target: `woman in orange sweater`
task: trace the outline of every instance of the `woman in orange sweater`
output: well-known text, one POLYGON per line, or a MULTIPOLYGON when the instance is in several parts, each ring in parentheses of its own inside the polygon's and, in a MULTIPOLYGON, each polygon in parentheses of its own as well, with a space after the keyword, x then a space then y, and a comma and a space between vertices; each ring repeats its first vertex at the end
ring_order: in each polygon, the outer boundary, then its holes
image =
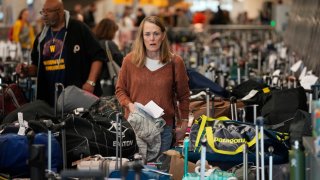
POLYGON ((127 119, 130 112, 135 112, 136 108, 134 104, 136 102, 140 103, 144 105, 152 100, 164 110, 164 115, 161 117, 167 122, 161 135, 161 145, 160 152, 163 152, 169 149, 172 141, 172 130, 176 112, 179 112, 180 116, 176 123, 177 141, 183 138, 187 127, 189 110, 189 95, 190 95, 186 70, 184 63, 181 57, 170 52, 169 43, 167 37, 167 31, 163 23, 159 17, 155 16, 148 16, 141 22, 133 47, 132 52, 125 57, 120 71, 116 89, 116 95, 120 103, 125 109, 125 116, 127 119), (176 104, 174 97, 178 102, 177 108, 173 105, 176 104))

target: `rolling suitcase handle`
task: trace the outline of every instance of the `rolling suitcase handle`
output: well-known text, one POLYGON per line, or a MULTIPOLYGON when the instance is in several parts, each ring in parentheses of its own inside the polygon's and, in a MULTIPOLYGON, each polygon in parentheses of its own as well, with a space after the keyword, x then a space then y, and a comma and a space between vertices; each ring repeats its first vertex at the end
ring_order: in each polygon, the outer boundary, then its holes
MULTIPOLYGON (((243 174, 243 178, 244 180, 248 180, 248 147, 246 142, 244 142, 243 147, 244 145, 243 150, 243 165, 244 169, 243 174)), ((246 117, 245 119, 246 114, 244 109, 241 109, 241 114, 242 118, 241 116, 243 122, 245 123, 246 121, 246 117)))
MULTIPOLYGON (((265 180, 265 171, 264 164, 265 166, 264 161, 264 132, 263 121, 264 121, 262 117, 258 117, 256 121, 256 126, 258 126, 258 132, 255 133, 258 134, 259 134, 260 131, 261 136, 260 141, 260 147, 261 169, 261 180, 265 180)), ((257 141, 256 144, 258 144, 259 142, 259 138, 255 140, 257 141)), ((259 150, 256 146, 256 151, 260 151, 259 150)), ((257 174, 257 179, 259 176, 259 174, 257 174)), ((256 158, 260 158, 258 157, 260 156, 256 157, 256 158)))
POLYGON ((272 169, 273 171, 273 153, 274 149, 273 146, 269 146, 268 150, 270 154, 269 157, 269 180, 272 180, 273 173, 272 169))
POLYGON ((244 169, 243 174, 243 180, 248 180, 248 147, 246 143, 242 144, 244 145, 243 152, 243 165, 244 169))
POLYGON ((209 89, 210 88, 206 88, 205 92, 206 90, 206 113, 207 117, 211 117, 210 114, 210 97, 211 93, 209 89))
POLYGON ((2 100, 1 109, 2 107, 1 111, 1 115, 5 115, 5 96, 4 98, 5 91, 5 87, 9 86, 7 85, 9 84, 2 84, 2 80, 0 77, 1 82, 0 83, 1 92, 2 96, 1 95, 2 100))
POLYGON ((116 115, 116 143, 117 141, 116 150, 116 164, 115 169, 118 170, 122 168, 122 116, 121 112, 118 112, 116 115), (119 157, 120 159, 120 166, 118 165, 119 161, 119 157))
MULTIPOLYGON (((256 125, 255 125, 255 129, 256 135, 255 133, 256 143, 256 149, 255 147, 256 155, 256 179, 259 180, 259 140, 258 142, 259 138, 259 127, 256 125)), ((259 105, 253 105, 254 119, 254 124, 256 124, 257 121, 257 106, 259 105)))
MULTIPOLYGON (((64 94, 65 96, 64 89, 64 85, 61 83, 55 83, 55 97, 54 110, 54 114, 56 118, 57 116, 57 102, 58 98, 59 86, 62 90, 61 92, 62 98, 61 114, 61 118, 63 121, 64 111, 64 94)), ((62 127, 61 132, 62 138, 62 146, 63 164, 63 170, 66 170, 67 166, 67 161, 66 144, 66 134, 65 129, 66 128, 62 127)), ((62 126, 66 123, 62 122, 62 126)))
POLYGON ((230 96, 230 101, 231 115, 232 120, 238 120, 237 113, 237 108, 236 104, 237 100, 233 95, 231 98, 230 96))
POLYGON ((306 93, 309 93, 309 98, 308 102, 309 100, 308 105, 309 105, 308 110, 309 113, 312 113, 312 102, 314 98, 313 99, 313 94, 312 90, 306 93))
POLYGON ((187 137, 184 139, 184 144, 183 148, 184 146, 184 152, 183 150, 184 154, 184 176, 182 177, 186 177, 188 173, 188 152, 190 139, 187 137))
POLYGON ((201 151, 200 164, 201 162, 200 169, 200 180, 204 180, 205 178, 205 172, 206 168, 205 170, 206 160, 206 145, 207 141, 205 137, 203 139, 202 137, 201 144, 201 151))
POLYGON ((241 83, 241 70, 239 64, 237 67, 237 82, 239 86, 241 83))
POLYGON ((312 101, 314 100, 318 100, 320 96, 320 85, 318 84, 314 85, 312 85, 311 88, 311 90, 306 90, 308 94, 309 92, 309 113, 312 113, 312 101))

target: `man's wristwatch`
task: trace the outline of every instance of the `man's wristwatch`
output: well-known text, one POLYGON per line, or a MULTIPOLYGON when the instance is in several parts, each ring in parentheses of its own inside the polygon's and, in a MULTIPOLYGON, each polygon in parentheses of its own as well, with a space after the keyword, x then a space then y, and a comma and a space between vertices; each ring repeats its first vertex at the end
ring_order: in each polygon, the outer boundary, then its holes
POLYGON ((96 83, 90 80, 87 80, 86 83, 87 83, 94 87, 96 84, 96 83))

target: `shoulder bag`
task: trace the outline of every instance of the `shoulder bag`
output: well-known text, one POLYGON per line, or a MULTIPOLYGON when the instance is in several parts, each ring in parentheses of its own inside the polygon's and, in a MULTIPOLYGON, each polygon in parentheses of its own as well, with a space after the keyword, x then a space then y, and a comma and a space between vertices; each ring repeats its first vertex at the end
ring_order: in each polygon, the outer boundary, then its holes
POLYGON ((120 70, 120 66, 114 61, 110 50, 109 48, 108 41, 105 41, 106 51, 109 61, 107 63, 109 74, 111 79, 112 79, 116 76, 118 76, 120 70))

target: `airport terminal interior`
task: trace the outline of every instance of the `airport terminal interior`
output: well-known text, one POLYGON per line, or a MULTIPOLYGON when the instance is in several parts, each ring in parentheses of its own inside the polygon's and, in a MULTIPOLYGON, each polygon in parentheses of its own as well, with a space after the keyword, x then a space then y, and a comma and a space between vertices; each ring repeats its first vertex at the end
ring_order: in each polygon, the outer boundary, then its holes
POLYGON ((0 0, 0 180, 19 179, 93 179, 230 180, 316 180, 320 174, 320 60, 320 0, 0 0))

